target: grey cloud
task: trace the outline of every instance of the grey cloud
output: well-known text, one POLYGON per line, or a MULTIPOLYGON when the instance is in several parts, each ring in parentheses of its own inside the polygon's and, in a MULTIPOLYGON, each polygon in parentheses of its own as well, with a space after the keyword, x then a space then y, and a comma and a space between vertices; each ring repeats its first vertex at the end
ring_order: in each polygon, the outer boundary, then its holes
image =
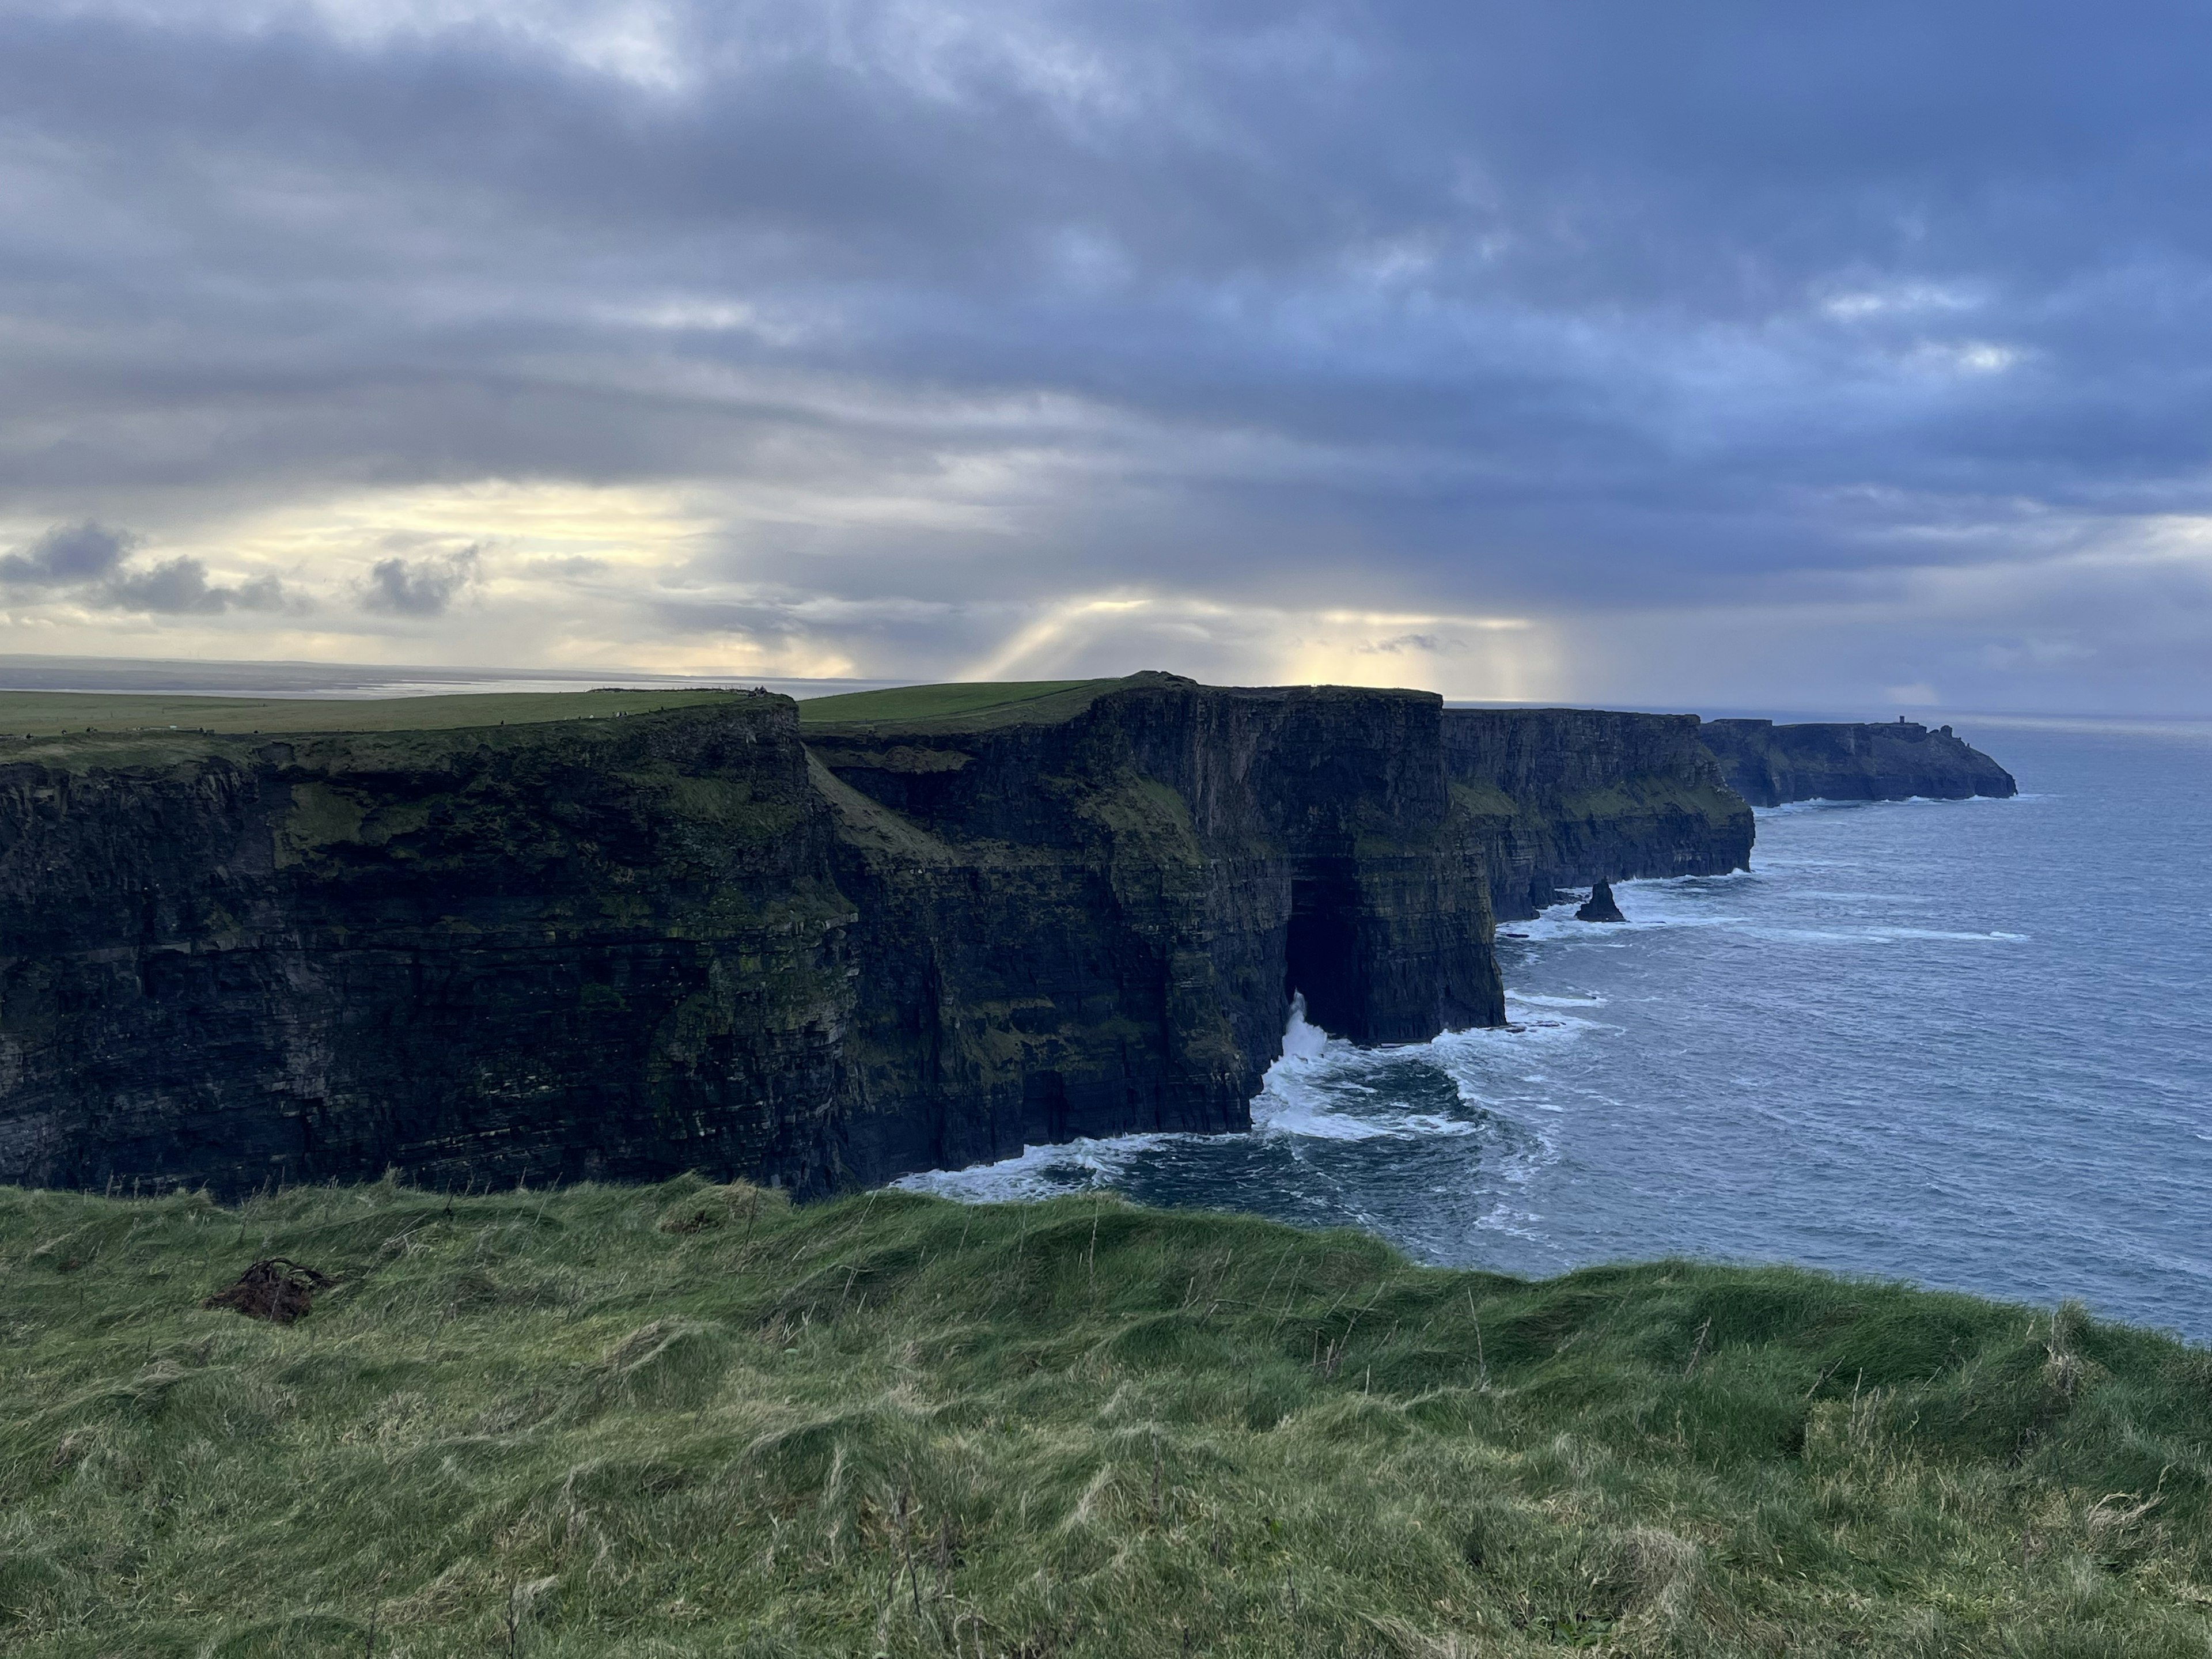
POLYGON ((0 583, 27 586, 43 586, 70 584, 98 579, 114 571, 139 538, 127 532, 112 530, 90 520, 76 524, 58 526, 43 533, 21 550, 0 557, 0 583))
MULTIPOLYGON (((641 585, 629 626, 787 638, 805 623, 928 673, 1004 623, 988 605, 1124 586, 1297 603, 1534 611, 1796 604, 1930 567, 2000 568, 2212 507, 2212 218, 2190 210, 2212 173, 2212 108, 2197 85, 2212 17, 2168 0, 1803 8, 1518 4, 969 3, 666 5, 673 87, 594 70, 547 28, 422 27, 373 38, 56 1, 0 16, 0 153, 14 203, 0 240, 0 504, 42 518, 118 512, 117 498, 216 505, 501 477, 613 483, 686 480, 984 510, 849 517, 702 556, 714 581, 778 584, 799 609, 762 615, 641 585), (964 605, 962 622, 820 621, 806 595, 964 605)), ((435 623, 470 580, 436 550, 408 546, 377 564, 359 599, 372 613, 435 623)), ((2022 688, 2087 686, 2063 654, 1984 651, 2006 629, 1958 623, 1942 660, 2005 661, 2022 688)), ((0 578, 27 588, 113 577, 128 547, 96 572, 48 578, 34 549, 0 558, 0 578)), ((2165 696, 2212 702, 2212 680, 2174 653, 2165 696)))
POLYGON ((363 609, 377 614, 421 619, 433 618, 444 614, 456 597, 477 580, 480 555, 472 546, 451 554, 428 556, 412 561, 396 556, 376 562, 363 588, 361 601, 363 609))
POLYGON ((50 590, 100 609, 174 616, 219 614, 228 611, 296 611, 307 608, 305 601, 288 593, 280 578, 264 575, 232 586, 211 584, 204 561, 185 555, 134 568, 125 564, 126 556, 144 540, 139 534, 87 521, 54 526, 19 551, 0 557, 0 583, 35 591, 50 590))
POLYGON ((220 614, 228 611, 276 611, 305 610, 304 602, 289 597, 281 580, 274 576, 257 577, 233 587, 210 583, 205 562, 191 556, 177 556, 140 569, 118 572, 93 592, 90 602, 101 608, 176 616, 220 614))

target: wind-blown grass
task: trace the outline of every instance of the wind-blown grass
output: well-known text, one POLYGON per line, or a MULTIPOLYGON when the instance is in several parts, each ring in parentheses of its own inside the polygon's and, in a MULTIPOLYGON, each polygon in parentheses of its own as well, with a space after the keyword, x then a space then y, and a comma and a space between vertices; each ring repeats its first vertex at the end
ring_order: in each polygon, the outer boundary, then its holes
POLYGON ((0 1191, 0 1650, 65 1655, 1505 1655, 1544 1653, 2203 1656, 2212 1645, 2212 1356, 2091 1319, 1801 1273, 1661 1262, 1534 1282, 1417 1267, 1370 1238, 1080 1199, 976 1209, 891 1191, 794 1212, 771 1194, 686 1182, 449 1200, 390 1185, 283 1193, 229 1211, 189 1194, 143 1201, 0 1191), (198 1306, 256 1258, 305 1262, 339 1280, 289 1328, 198 1306))

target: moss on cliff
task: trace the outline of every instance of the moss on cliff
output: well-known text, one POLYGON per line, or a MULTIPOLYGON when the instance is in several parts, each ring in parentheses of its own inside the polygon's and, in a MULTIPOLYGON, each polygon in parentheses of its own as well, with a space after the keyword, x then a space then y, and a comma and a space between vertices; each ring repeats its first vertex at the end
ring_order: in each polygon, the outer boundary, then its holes
POLYGON ((2091 1319, 1791 1271, 1669 1263, 1595 1269, 1541 1283, 1413 1267, 1373 1239, 1081 1199, 973 1210, 890 1191, 794 1212, 773 1195, 684 1179, 659 1186, 447 1199, 385 1186, 299 1190, 227 1211, 191 1195, 143 1202, 0 1190, 0 1650, 62 1656, 823 1655, 1147 1656, 1856 1655, 2201 1657, 2212 1637, 2212 1356, 2091 1319), (338 1281, 289 1329, 198 1305, 265 1255, 310 1263, 338 1281))

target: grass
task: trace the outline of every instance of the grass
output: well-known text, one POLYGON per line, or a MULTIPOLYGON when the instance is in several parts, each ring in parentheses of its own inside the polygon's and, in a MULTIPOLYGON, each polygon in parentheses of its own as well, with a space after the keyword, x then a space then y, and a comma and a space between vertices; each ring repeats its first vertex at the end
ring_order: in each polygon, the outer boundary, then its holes
POLYGON ((27 691, 0 692, 0 737, 46 737, 100 733, 215 732, 226 734, 383 732, 448 729, 597 718, 706 704, 733 695, 725 690, 601 690, 578 692, 460 694, 376 699, 247 697, 27 691))
POLYGON ((959 683, 902 687, 805 699, 799 706, 803 726, 929 726, 952 729, 1033 722, 1049 723, 1071 718, 1087 707, 1099 694, 1127 683, 1119 678, 1038 682, 959 683))
POLYGON ((448 1200, 386 1184, 283 1193, 228 1210, 188 1194, 143 1201, 0 1190, 0 1650, 46 1655, 1234 1656, 1714 1655, 2204 1656, 2212 1642, 2212 1355, 2088 1318, 1785 1270, 1659 1263, 1534 1282, 1416 1267, 1371 1238, 1079 1199, 976 1209, 890 1191, 794 1212, 772 1194, 689 1181, 448 1200), (337 1279, 300 1323, 283 1328, 198 1305, 258 1256, 304 1261, 337 1279))

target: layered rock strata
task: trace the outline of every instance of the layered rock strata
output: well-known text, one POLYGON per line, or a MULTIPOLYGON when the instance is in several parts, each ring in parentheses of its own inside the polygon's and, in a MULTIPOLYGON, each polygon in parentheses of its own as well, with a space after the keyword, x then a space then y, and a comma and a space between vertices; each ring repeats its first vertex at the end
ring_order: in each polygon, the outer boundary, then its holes
POLYGON ((1137 1131, 1241 1129, 1265 1068, 1278 1056, 1290 994, 1302 992, 1314 1023, 1362 1042, 1409 1042, 1504 1017, 1478 832, 1446 783, 1436 698, 1426 694, 1333 689, 1227 690, 1147 674, 1058 699, 1035 717, 979 726, 962 722, 809 723, 810 742, 841 818, 838 880, 865 919, 853 941, 860 998, 848 1045, 856 1093, 848 1144, 854 1168, 868 1172, 957 1164, 1012 1154, 1025 1143, 1137 1131))
POLYGON ((397 1168, 438 1185, 654 1175, 690 1167, 768 1175, 811 1189, 836 1180, 854 909, 835 884, 833 817, 812 782, 787 701, 733 696, 713 708, 653 717, 456 731, 161 745, 83 739, 57 757, 0 765, 0 1182, 77 1186, 206 1184, 221 1193, 397 1168))
POLYGON ((1443 717, 1446 763, 1455 795, 1483 839, 1488 890, 1499 920, 1526 919, 1557 901, 1560 889, 1588 887, 1600 880, 1720 874, 1747 866, 1753 840, 1753 818, 1745 802, 1729 788, 1701 739, 1698 716, 1572 709, 1449 709, 1443 717))
POLYGON ((1729 719, 1705 722, 1701 734, 1730 787, 1753 805, 1769 806, 1807 799, 1848 800, 2009 797, 2017 793, 2015 780, 1990 757, 1955 736, 1948 725, 1932 730, 1917 722, 1776 724, 1768 720, 1729 719))

